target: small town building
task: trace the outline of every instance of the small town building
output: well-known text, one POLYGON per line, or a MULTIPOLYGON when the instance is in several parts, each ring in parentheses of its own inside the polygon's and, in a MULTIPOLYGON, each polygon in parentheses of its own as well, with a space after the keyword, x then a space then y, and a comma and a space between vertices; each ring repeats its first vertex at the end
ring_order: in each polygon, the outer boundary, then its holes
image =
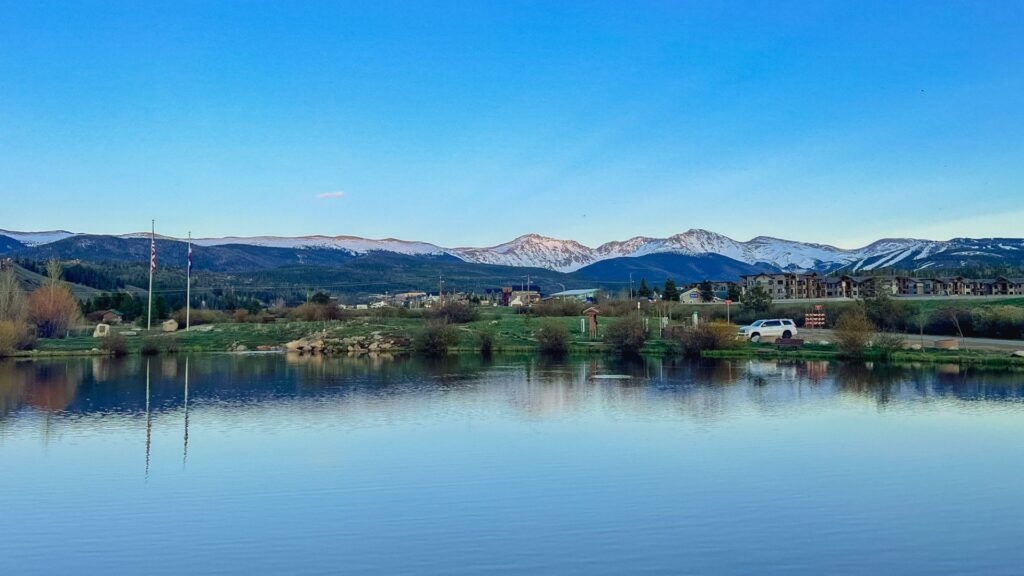
POLYGON ((591 302, 595 301, 600 290, 596 288, 591 288, 589 289, 580 289, 566 290, 554 293, 547 297, 546 299, 561 299, 574 300, 582 302, 591 302))

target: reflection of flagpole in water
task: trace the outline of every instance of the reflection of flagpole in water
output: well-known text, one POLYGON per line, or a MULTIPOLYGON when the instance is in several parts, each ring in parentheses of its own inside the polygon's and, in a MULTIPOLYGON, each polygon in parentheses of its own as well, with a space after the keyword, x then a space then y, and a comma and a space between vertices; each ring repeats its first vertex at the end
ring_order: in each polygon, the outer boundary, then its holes
POLYGON ((146 479, 148 479, 148 475, 150 460, 151 432, 150 396, 150 360, 147 358, 146 373, 145 406, 146 412, 146 447, 145 470, 146 479))
POLYGON ((187 462, 188 438, 188 426, 189 422, 188 401, 188 394, 189 390, 188 386, 189 366, 189 358, 186 357, 185 369, 184 392, 184 439, 183 462, 183 471, 187 462))

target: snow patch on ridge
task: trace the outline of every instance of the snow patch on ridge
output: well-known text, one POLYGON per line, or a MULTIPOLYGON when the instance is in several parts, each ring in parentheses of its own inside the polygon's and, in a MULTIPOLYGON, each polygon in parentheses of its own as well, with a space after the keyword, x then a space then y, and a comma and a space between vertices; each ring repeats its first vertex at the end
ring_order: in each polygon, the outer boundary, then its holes
POLYGON ((0 230, 0 235, 6 236, 28 246, 37 246, 47 244, 77 235, 74 233, 62 230, 35 232, 25 232, 0 230))

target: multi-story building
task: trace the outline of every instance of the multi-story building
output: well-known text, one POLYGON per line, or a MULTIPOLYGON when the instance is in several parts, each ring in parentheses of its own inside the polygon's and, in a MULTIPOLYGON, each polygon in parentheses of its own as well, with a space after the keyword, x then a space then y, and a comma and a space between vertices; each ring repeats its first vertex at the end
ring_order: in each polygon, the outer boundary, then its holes
POLYGON ((761 286, 774 300, 826 298, 867 298, 881 295, 896 296, 963 296, 1024 295, 1024 278, 999 277, 991 279, 971 279, 958 276, 950 277, 915 277, 899 275, 887 276, 821 276, 816 273, 781 273, 764 273, 741 276, 741 287, 745 292, 761 286))

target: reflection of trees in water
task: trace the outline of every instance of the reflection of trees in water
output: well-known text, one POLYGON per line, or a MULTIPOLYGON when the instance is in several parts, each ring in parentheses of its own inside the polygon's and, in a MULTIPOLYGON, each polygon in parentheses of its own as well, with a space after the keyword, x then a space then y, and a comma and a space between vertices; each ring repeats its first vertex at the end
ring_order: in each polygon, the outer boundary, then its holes
POLYGON ((27 406, 48 413, 64 411, 74 402, 86 371, 86 365, 76 359, 65 362, 32 362, 31 361, 0 361, 0 420, 27 406))
POLYGON ((890 364, 848 361, 837 363, 835 370, 835 382, 837 390, 844 392, 851 392, 862 396, 875 398, 879 404, 889 403, 894 394, 899 392, 901 384, 907 379, 908 372, 906 368, 890 364))
MULTIPOLYGON (((190 402, 200 410, 205 401, 229 405, 269 404, 281 399, 324 398, 330 410, 366 410, 365 399, 395 410, 426 395, 449 403, 448 393, 473 403, 503 403, 524 414, 541 417, 587 409, 670 411, 701 418, 716 418, 740 407, 776 412, 800 406, 804 398, 822 398, 836 393, 853 394, 884 404, 899 398, 946 396, 966 400, 1024 398, 1024 379, 1021 372, 952 366, 810 361, 619 358, 600 356, 553 359, 532 355, 483 357, 477 354, 452 355, 444 358, 302 356, 261 354, 238 356, 206 354, 190 357, 190 402), (616 379, 593 378, 618 374, 616 379)), ((138 413, 144 411, 144 359, 137 357, 0 362, 0 420, 27 406, 51 413, 138 413)), ((184 354, 162 356, 151 360, 151 407, 155 413, 183 408, 184 354)))
POLYGON ((27 362, 19 362, 12 360, 0 360, 0 419, 21 408, 24 404, 24 397, 26 386, 34 376, 34 371, 30 366, 26 367, 27 362))
POLYGON ((1024 373, 1015 370, 993 369, 952 364, 939 365, 923 364, 897 364, 862 362, 842 362, 835 366, 835 382, 838 390, 874 398, 881 404, 890 402, 898 395, 923 398, 934 397, 950 397, 962 400, 999 400, 1024 398, 1024 373))

